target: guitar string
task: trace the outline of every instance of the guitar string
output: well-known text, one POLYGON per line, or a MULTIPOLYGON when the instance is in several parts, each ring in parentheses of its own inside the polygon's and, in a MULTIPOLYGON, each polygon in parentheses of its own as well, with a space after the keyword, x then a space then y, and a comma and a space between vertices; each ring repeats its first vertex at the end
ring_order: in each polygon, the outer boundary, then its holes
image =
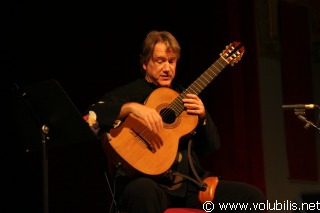
POLYGON ((220 73, 220 70, 215 65, 221 64, 220 65, 222 70, 227 64, 224 66, 219 62, 222 61, 220 57, 214 64, 192 84, 184 91, 167 107, 169 109, 165 111, 170 111, 170 109, 171 109, 176 112, 176 118, 184 109, 182 99, 186 97, 186 94, 191 93, 195 94, 199 94, 204 88, 206 86, 220 73), (197 83, 199 82, 197 81, 205 82, 202 80, 206 80, 208 83, 208 84, 203 86, 202 88, 200 84, 197 83), (198 88, 196 84, 200 87, 198 88), (208 77, 204 76, 207 75, 208 75, 208 77), (210 79, 207 78, 209 77, 210 79))

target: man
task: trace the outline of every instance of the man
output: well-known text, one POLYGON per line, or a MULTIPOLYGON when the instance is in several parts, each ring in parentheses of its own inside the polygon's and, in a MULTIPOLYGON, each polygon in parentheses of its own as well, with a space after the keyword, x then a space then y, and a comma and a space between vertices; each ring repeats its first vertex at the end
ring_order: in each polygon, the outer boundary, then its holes
MULTIPOLYGON (((191 92, 181 96, 181 106, 173 106, 161 108, 150 107, 149 101, 158 101, 160 107, 163 97, 170 96, 174 99, 176 95, 183 92, 184 88, 175 82, 176 69, 180 56, 180 46, 177 40, 169 31, 150 31, 144 40, 140 56, 140 62, 144 77, 117 88, 107 93, 97 102, 88 109, 89 119, 94 121, 99 126, 98 134, 104 134, 117 129, 126 124, 127 117, 143 123, 143 131, 136 133, 137 126, 132 126, 132 134, 139 139, 153 156, 165 149, 168 138, 163 137, 165 131, 177 131, 179 125, 188 125, 182 118, 189 116, 196 119, 196 123, 193 128, 193 119, 187 120, 190 124, 191 131, 186 134, 182 134, 178 141, 174 160, 167 171, 155 177, 151 175, 133 175, 124 168, 119 167, 116 173, 115 195, 119 208, 131 213, 162 213, 167 207, 186 207, 202 209, 202 201, 198 197, 199 191, 205 190, 197 178, 205 179, 212 174, 202 170, 197 158, 197 154, 206 154, 217 150, 220 145, 219 135, 216 127, 200 98, 191 92), (166 120, 168 114, 175 117, 177 113, 177 118, 166 120), (121 121, 120 126, 114 127, 114 121, 121 121), (146 133, 153 136, 150 141, 146 133), (171 108, 178 107, 178 113, 171 108), (155 91, 161 95, 155 97, 155 91), (184 115, 179 118, 179 113, 184 113, 184 115), (162 91, 158 88, 168 88, 162 91)), ((263 194, 256 187, 242 183, 219 180, 217 186, 206 186, 215 189, 213 202, 217 205, 223 203, 234 203, 251 204, 266 202, 263 194)), ((155 162, 145 167, 151 167, 150 172, 160 168, 162 164, 155 162), (153 164, 158 166, 152 168, 153 164)), ((125 146, 131 147, 129 141, 120 141, 125 146)), ((141 157, 145 153, 135 153, 141 157)), ((115 134, 110 134, 116 138, 119 131, 115 134)), ((143 162, 147 163, 150 161, 146 158, 143 162)), ((251 210, 246 212, 260 212, 251 210)), ((179 100, 175 104, 180 104, 179 100)))

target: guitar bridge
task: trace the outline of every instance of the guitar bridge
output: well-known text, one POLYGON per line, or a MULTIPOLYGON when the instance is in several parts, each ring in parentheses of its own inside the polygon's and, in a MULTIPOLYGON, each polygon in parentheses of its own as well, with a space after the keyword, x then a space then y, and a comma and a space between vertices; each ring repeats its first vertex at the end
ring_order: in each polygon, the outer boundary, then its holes
POLYGON ((147 148, 148 149, 153 153, 157 152, 156 151, 156 150, 152 144, 146 140, 143 136, 138 133, 132 128, 129 129, 132 131, 130 131, 136 139, 137 139, 144 144, 147 148))

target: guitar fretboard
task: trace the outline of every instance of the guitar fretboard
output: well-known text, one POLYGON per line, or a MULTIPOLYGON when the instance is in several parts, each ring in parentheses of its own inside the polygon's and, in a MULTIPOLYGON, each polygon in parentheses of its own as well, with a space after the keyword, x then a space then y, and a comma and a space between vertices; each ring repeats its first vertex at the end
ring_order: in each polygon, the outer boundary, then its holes
POLYGON ((178 117, 184 110, 183 102, 182 99, 186 97, 186 94, 194 94, 198 95, 202 92, 204 88, 208 86, 214 79, 228 64, 228 62, 223 58, 221 57, 213 63, 205 72, 201 75, 185 90, 167 107, 169 108, 175 112, 176 117, 178 117))

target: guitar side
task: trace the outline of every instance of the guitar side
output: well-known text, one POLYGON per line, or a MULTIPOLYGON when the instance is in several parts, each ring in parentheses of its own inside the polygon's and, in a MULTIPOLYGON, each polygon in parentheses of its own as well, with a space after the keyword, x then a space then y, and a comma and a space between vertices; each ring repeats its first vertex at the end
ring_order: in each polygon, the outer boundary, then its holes
MULTIPOLYGON (((131 114, 126 118, 122 124, 115 128, 110 130, 111 137, 107 146, 111 146, 116 153, 122 157, 117 156, 117 160, 126 167, 132 167, 132 169, 147 175, 158 175, 167 171, 174 162, 178 149, 179 141, 181 137, 193 131, 198 123, 198 117, 194 115, 188 115, 185 110, 171 122, 166 122, 164 117, 164 129, 159 134, 155 134, 148 130, 141 119, 131 114)), ((170 103, 179 95, 176 91, 168 88, 158 88, 151 93, 145 104, 147 106, 153 108, 159 113, 167 108, 170 103)))

